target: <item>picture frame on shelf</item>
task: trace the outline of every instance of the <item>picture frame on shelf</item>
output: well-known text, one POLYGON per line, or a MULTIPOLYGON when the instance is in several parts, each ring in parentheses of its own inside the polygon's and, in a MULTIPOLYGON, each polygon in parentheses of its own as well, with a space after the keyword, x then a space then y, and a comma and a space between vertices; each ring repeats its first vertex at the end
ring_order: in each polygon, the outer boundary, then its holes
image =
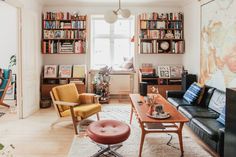
POLYGON ((44 78, 56 78, 57 76, 57 65, 44 65, 44 78))
POLYGON ((170 68, 170 77, 173 78, 181 78, 183 71, 183 65, 171 65, 170 68))
POLYGON ((86 70, 86 65, 73 65, 73 78, 85 78, 86 70))
POLYGON ((72 72, 72 65, 59 65, 59 77, 62 78, 71 78, 72 72))
POLYGON ((170 66, 164 65, 160 65, 162 66, 158 66, 158 74, 159 78, 170 78, 170 66))

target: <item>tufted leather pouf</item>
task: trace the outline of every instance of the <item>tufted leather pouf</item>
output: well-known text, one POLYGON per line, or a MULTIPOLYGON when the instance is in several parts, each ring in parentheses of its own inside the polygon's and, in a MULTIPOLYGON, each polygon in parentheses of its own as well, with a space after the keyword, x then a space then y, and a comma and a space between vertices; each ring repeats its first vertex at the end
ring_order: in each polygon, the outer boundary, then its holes
POLYGON ((124 141, 129 138, 130 132, 130 127, 126 124, 122 122, 114 120, 99 120, 101 121, 97 121, 90 124, 87 130, 88 135, 91 139, 97 143, 103 144, 106 145, 111 145, 120 143, 124 141))

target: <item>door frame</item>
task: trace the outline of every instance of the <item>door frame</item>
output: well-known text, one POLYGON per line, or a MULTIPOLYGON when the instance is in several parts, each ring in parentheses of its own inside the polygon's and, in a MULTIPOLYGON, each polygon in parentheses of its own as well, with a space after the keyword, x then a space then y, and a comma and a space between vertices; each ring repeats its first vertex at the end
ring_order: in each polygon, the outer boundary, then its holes
POLYGON ((17 38, 18 45, 16 57, 17 75, 16 79, 17 85, 16 94, 17 99, 16 97, 17 104, 17 115, 19 119, 23 119, 23 99, 22 82, 22 12, 23 4, 17 0, 5 0, 4 2, 17 9, 17 38))

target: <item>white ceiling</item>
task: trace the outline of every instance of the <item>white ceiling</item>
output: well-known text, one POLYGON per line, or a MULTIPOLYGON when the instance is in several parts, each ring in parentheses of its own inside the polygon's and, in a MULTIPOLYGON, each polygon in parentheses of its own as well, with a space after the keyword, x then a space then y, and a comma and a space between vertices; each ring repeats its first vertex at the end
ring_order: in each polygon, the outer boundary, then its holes
MULTIPOLYGON (((120 0, 39 0, 37 1, 41 1, 43 5, 48 6, 57 6, 64 5, 62 6, 69 5, 74 5, 89 6, 89 5, 96 6, 94 5, 101 6, 109 6, 118 5, 118 1, 120 0)), ((193 0, 121 0, 121 5, 124 6, 161 6, 159 5, 167 6, 165 5, 172 6, 182 6, 193 0)))

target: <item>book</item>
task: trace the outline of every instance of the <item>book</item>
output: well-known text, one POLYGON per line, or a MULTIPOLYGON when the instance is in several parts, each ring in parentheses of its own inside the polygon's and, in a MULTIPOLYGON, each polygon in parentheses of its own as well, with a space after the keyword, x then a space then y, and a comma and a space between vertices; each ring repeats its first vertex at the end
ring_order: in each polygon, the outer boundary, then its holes
POLYGON ((72 70, 72 65, 60 65, 59 68, 59 77, 64 78, 71 78, 72 70))
POLYGON ((73 77, 76 78, 85 78, 86 70, 86 65, 73 65, 73 77))

